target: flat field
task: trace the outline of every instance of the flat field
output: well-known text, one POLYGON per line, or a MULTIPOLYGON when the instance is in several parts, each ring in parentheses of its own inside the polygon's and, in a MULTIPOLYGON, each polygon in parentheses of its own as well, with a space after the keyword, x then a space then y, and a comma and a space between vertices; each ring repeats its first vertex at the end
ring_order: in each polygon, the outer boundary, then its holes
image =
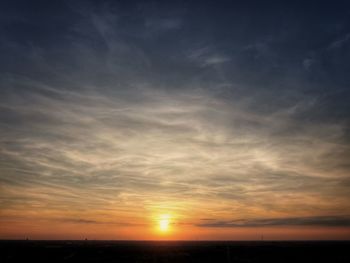
POLYGON ((350 242, 346 241, 271 241, 263 241, 259 242, 253 241, 147 241, 3 241, 0 241, 0 262, 7 262, 126 262, 130 263, 137 262, 270 262, 342 262, 346 263, 350 262, 350 242))

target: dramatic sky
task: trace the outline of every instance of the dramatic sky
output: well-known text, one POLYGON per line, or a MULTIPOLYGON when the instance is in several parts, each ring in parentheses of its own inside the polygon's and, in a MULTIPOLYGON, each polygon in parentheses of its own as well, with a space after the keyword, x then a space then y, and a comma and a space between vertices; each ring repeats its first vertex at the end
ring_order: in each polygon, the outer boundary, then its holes
POLYGON ((350 239, 350 5, 343 1, 159 1, 5 1, 0 3, 0 238, 69 239, 253 239, 310 239, 350 239))

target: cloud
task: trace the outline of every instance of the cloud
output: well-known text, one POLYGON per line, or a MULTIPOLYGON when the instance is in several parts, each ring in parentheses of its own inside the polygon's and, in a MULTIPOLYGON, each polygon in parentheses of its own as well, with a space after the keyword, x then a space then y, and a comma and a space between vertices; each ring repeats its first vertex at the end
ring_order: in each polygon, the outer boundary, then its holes
POLYGON ((329 45, 329 49, 333 49, 342 47, 342 46, 346 45, 346 44, 350 39, 350 34, 346 34, 346 35, 334 41, 329 45))
POLYGON ((189 60, 197 63, 202 67, 212 66, 221 64, 227 62, 231 60, 228 56, 221 54, 208 46, 200 48, 191 51, 188 56, 189 60))
POLYGON ((350 217, 344 216, 315 216, 311 217, 302 217, 280 218, 259 219, 245 220, 221 221, 212 220, 206 219, 206 223, 197 224, 196 226, 203 227, 256 227, 279 226, 315 226, 342 227, 346 227, 350 226, 350 217))
MULTIPOLYGON (((297 206, 299 211, 314 213, 318 209, 330 210, 336 200, 341 207, 346 207, 345 199, 349 192, 346 186, 341 184, 346 171, 332 169, 333 175, 325 172, 323 157, 336 152, 338 144, 330 142, 341 135, 342 127, 337 127, 306 125, 302 131, 284 132, 285 127, 297 125, 289 112, 275 113, 273 117, 247 111, 240 105, 233 106, 212 97, 204 92, 174 93, 153 89, 141 89, 137 94, 125 93, 123 98, 102 96, 88 90, 75 94, 58 91, 60 96, 43 95, 40 89, 27 97, 27 104, 13 108, 16 97, 10 102, 3 102, 2 106, 18 119, 7 127, 14 132, 3 132, 1 153, 7 164, 2 166, 2 181, 7 184, 6 196, 16 197, 20 200, 32 200, 46 207, 57 206, 65 200, 75 200, 70 206, 77 210, 80 203, 88 202, 90 209, 112 210, 116 213, 127 209, 125 216, 139 210, 152 209, 158 203, 167 203, 178 213, 191 210, 189 205, 175 203, 185 197, 193 202, 199 210, 217 211, 216 202, 223 200, 226 211, 249 213, 259 208, 263 214, 270 210, 280 213, 291 213, 297 206), (326 200, 333 197, 333 204, 326 200), (18 189, 28 189, 24 193, 18 189), (200 203, 205 199, 205 206, 200 203), (54 190, 55 195, 49 194, 54 190)), ((5 205, 13 209, 20 209, 17 202, 9 203, 3 198, 5 205)), ((328 157, 327 168, 332 162, 332 158, 328 157)), ((337 157, 333 162, 340 162, 337 157)))
POLYGON ((57 221, 66 223, 79 224, 86 224, 101 225, 105 225, 124 226, 136 226, 145 225, 143 224, 136 224, 132 223, 120 222, 112 221, 114 222, 109 221, 93 220, 77 218, 63 218, 60 220, 52 220, 53 222, 57 221))
POLYGON ((145 27, 149 30, 153 31, 154 32, 159 32, 173 30, 179 29, 182 25, 183 22, 178 18, 170 18, 156 19, 152 18, 154 19, 146 19, 145 23, 145 27))
POLYGON ((309 70, 315 62, 315 60, 310 58, 307 58, 303 60, 302 64, 305 70, 309 70))

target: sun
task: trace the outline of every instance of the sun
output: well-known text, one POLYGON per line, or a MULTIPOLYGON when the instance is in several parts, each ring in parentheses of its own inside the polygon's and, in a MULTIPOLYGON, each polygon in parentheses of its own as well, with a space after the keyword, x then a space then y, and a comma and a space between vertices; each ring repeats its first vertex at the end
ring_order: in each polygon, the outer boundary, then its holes
POLYGON ((170 223, 170 215, 168 214, 164 214, 160 216, 159 221, 159 230, 162 232, 167 232, 169 231, 170 223))
POLYGON ((161 219, 159 223, 160 230, 163 232, 164 232, 168 231, 169 227, 169 220, 167 219, 161 219))

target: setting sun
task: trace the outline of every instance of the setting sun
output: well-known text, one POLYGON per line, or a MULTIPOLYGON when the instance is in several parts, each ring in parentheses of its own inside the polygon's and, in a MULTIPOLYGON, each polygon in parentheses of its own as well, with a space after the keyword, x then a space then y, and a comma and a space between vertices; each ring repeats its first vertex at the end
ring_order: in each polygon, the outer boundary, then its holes
POLYGON ((170 220, 170 216, 167 214, 163 214, 165 215, 161 215, 159 221, 159 228, 161 232, 167 232, 169 229, 170 220))

